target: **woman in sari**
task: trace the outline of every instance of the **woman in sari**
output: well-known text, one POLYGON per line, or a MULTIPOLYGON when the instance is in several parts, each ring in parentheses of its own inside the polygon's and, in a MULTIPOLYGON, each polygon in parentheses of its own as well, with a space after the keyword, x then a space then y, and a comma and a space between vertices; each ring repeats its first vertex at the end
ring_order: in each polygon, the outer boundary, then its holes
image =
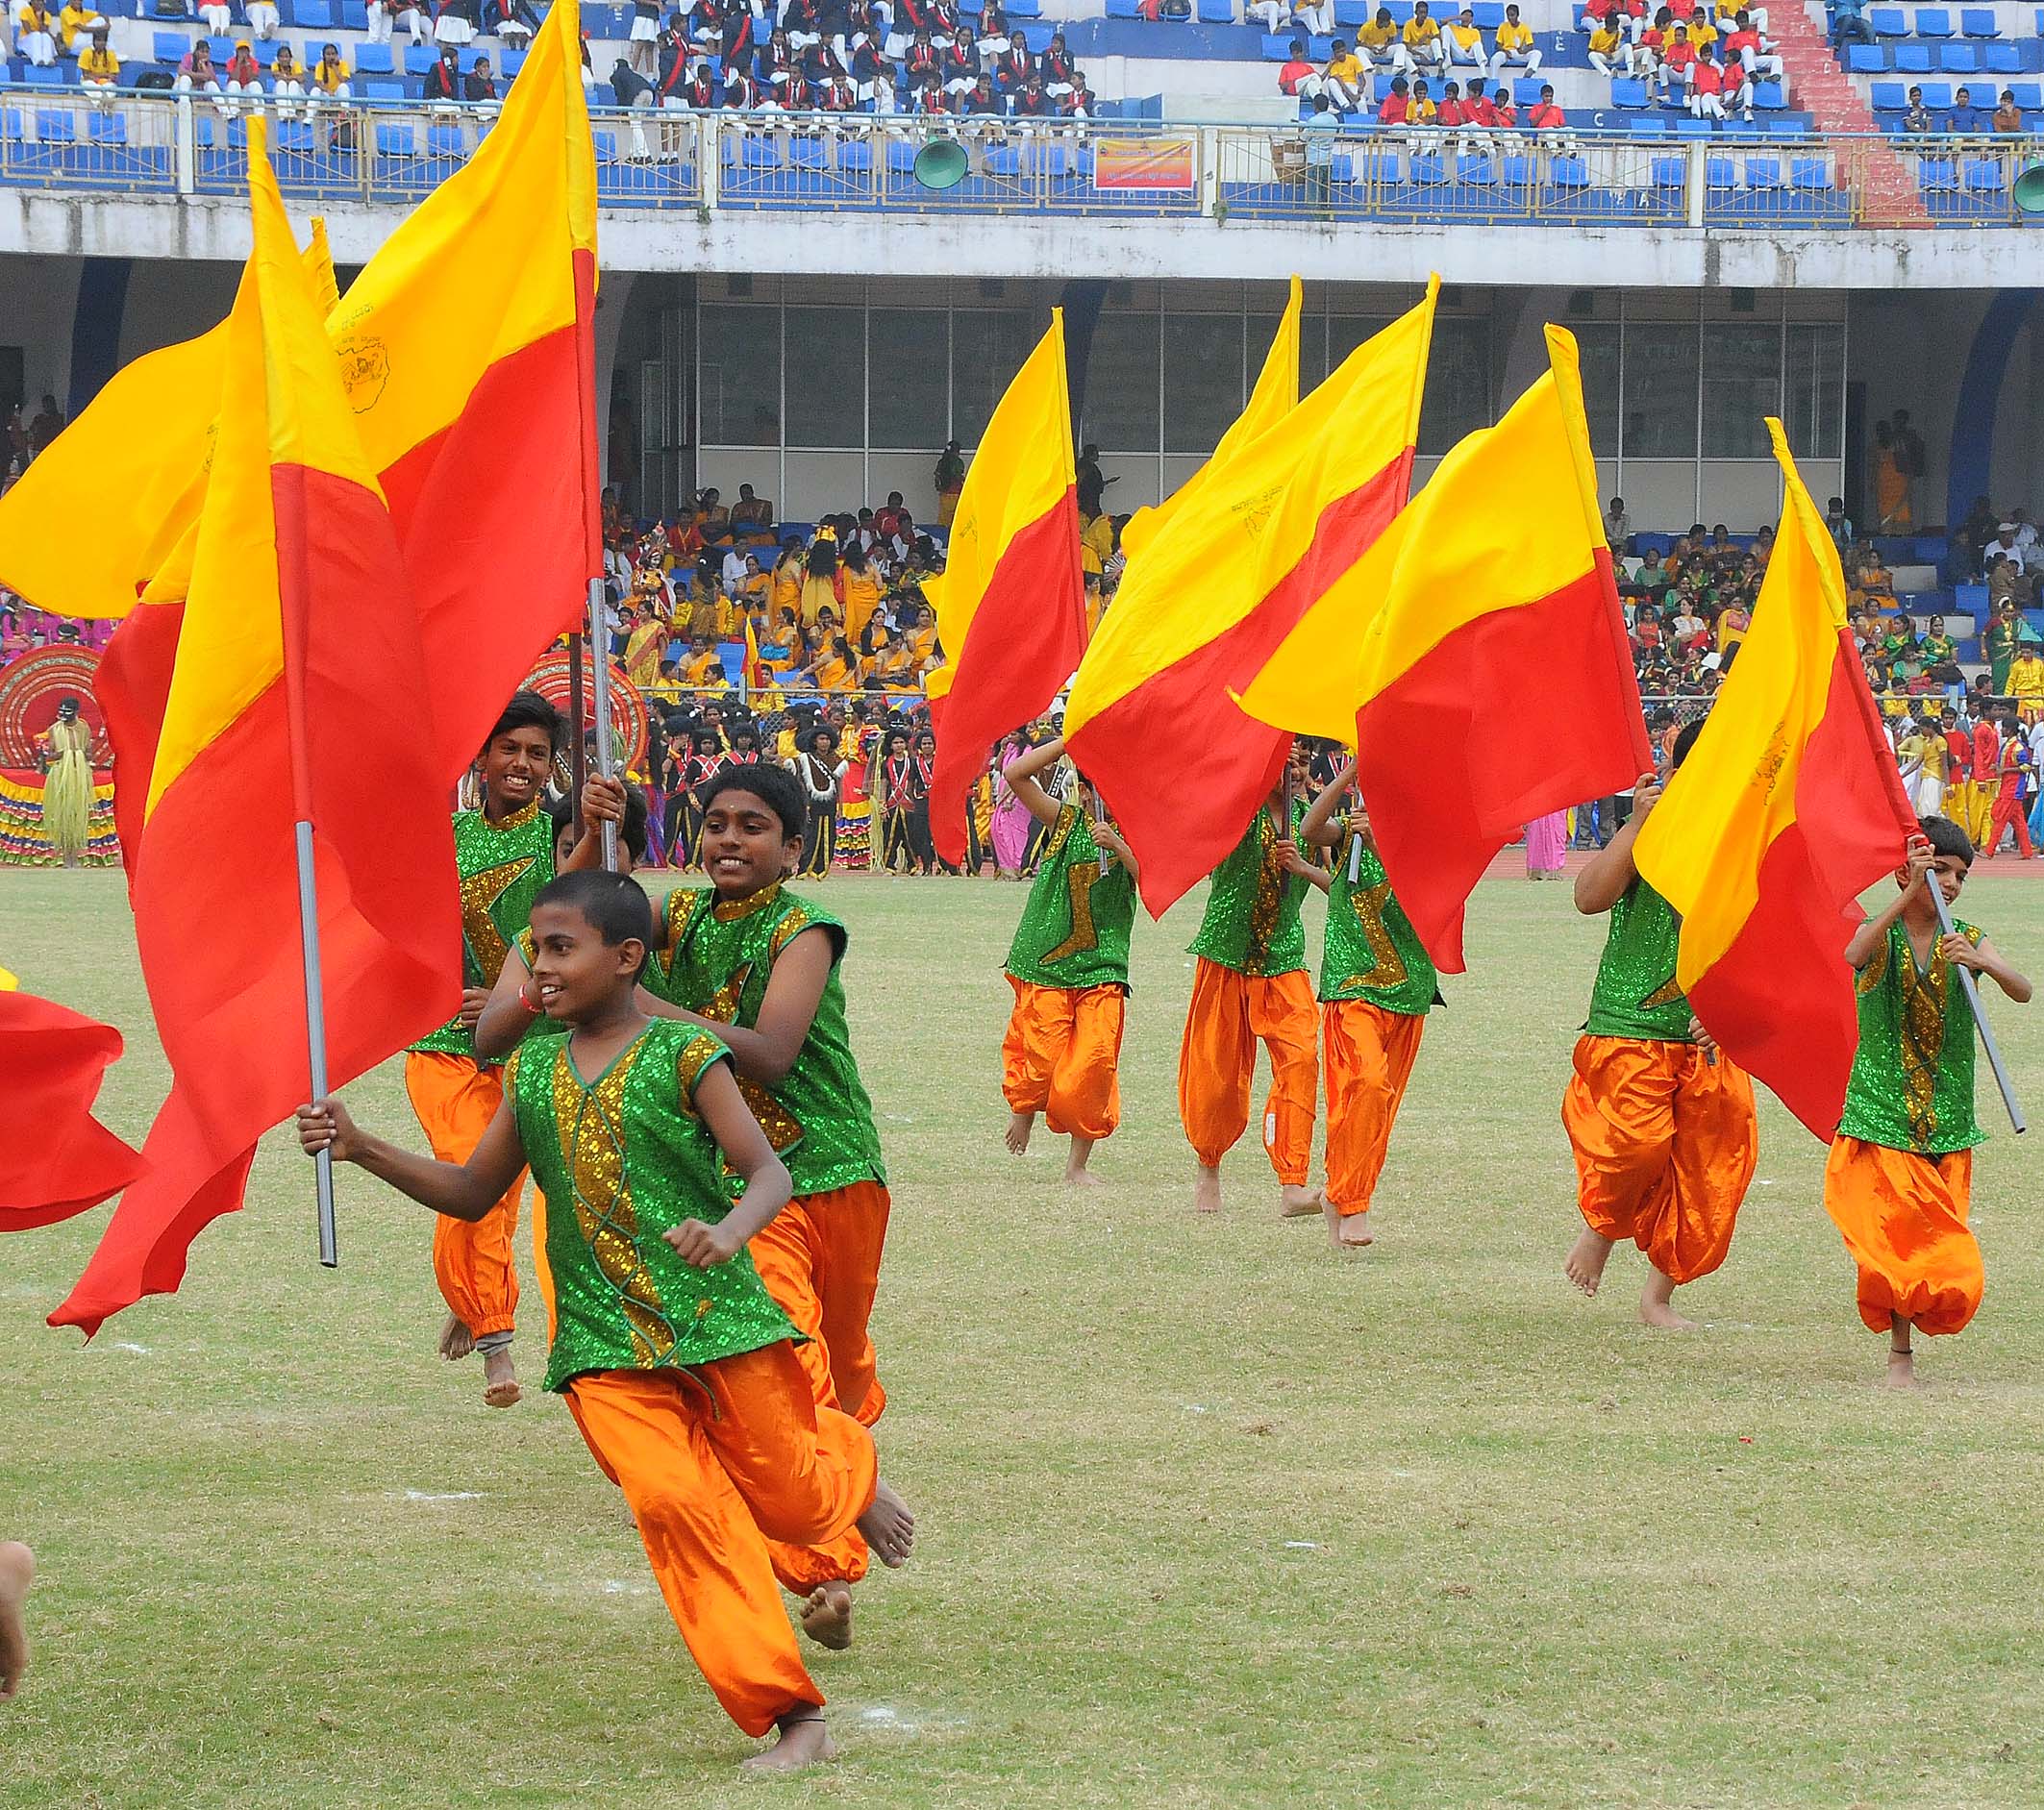
POLYGON ((837 587, 838 553, 835 531, 826 526, 819 528, 806 558, 800 596, 800 617, 806 626, 818 624, 826 609, 835 618, 839 608, 837 587))
POLYGON ((1526 828, 1526 860, 1529 880, 1561 878, 1565 867, 1566 811, 1555 811, 1534 819, 1526 828))
POLYGON ((1003 770, 1032 745, 1027 735, 1018 731, 1008 738, 994 763, 994 800, 991 828, 991 844, 997 870, 1003 879, 1019 880, 1025 864, 1030 835, 1034 820, 1028 807, 1006 783, 1003 770))
MULTIPOLYGON (((844 757, 844 773, 837 810, 837 859, 848 871, 864 872, 870 868, 874 783, 880 736, 879 728, 865 721, 863 702, 852 707, 853 714, 842 734, 841 747, 844 757)), ((835 643, 843 656, 849 657, 848 646, 840 634, 835 643)))
POLYGON ((660 610, 657 601, 650 594, 642 593, 639 601, 642 616, 628 637, 624 660, 626 675, 635 687, 644 694, 661 682, 661 667, 669 638, 670 625, 660 610))
POLYGON ((911 804, 910 781, 912 771, 909 737, 905 731, 891 730, 885 738, 885 753, 881 767, 882 841, 880 865, 889 873, 905 872, 910 868, 909 821, 911 804))
POLYGON ((884 586, 861 543, 855 538, 846 547, 839 562, 837 584, 844 632, 856 641, 862 636, 867 626, 874 618, 884 595, 884 586))
POLYGON ((1908 479, 1902 469, 1890 424, 1883 419, 1875 424, 1874 479, 1878 520, 1881 532, 1890 533, 1911 527, 1908 479))
POLYGON ((46 752, 41 823, 51 847, 65 868, 80 868, 88 839, 90 810, 93 795, 93 770, 90 757, 92 731, 80 717, 80 701, 73 695, 61 700, 57 717, 43 736, 46 752))

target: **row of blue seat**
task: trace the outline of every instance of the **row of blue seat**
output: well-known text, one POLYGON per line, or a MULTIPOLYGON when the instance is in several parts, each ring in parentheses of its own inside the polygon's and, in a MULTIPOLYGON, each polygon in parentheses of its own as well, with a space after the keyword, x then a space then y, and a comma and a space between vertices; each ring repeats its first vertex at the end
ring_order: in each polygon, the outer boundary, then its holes
MULTIPOLYGON (((1876 113, 1906 112, 1908 104, 1907 95, 1910 85, 1918 87, 1926 110, 1935 112, 1951 108, 1957 87, 1965 85, 1940 81, 1929 81, 1911 85, 1896 82, 1874 82, 1870 87, 1870 105, 1876 113)), ((2044 106, 2044 85, 2032 83, 2009 83, 2007 89, 2017 97, 2015 104, 2026 111, 2034 111, 2044 106)), ((1991 112, 1991 107, 1982 107, 1980 111, 1991 112)))
MULTIPOLYGON (((1955 28, 1952 13, 1948 9, 1918 8, 1912 19, 1899 7, 1872 7, 1865 15, 1867 23, 1879 37, 1950 38, 1956 36, 1991 40, 2002 36, 1998 15, 1992 9, 1960 8, 1958 27, 1955 28)), ((2044 11, 2039 11, 2040 31, 2044 31, 2044 11)))
POLYGON ((2008 75, 2044 69, 2044 38, 1976 45, 1958 42, 1874 44, 1852 44, 1845 46, 1845 67, 1849 73, 1875 75, 1887 73, 1927 74, 1935 69, 1954 74, 1988 73, 2008 75))
MULTIPOLYGON (((441 60, 437 49, 431 46, 403 46, 400 63, 396 45, 362 42, 342 53, 342 60, 362 76, 400 74, 424 77, 441 60)), ((526 52, 508 46, 496 51, 487 45, 471 45, 459 52, 462 73, 471 69, 479 57, 488 57, 494 72, 502 79, 511 79, 523 65, 526 52)), ((152 37, 154 62, 174 69, 193 47, 194 39, 179 33, 159 30, 152 37)), ((210 36, 206 40, 216 67, 224 67, 239 39, 210 36)), ((258 64, 266 70, 273 64, 282 40, 253 42, 250 47, 258 64)), ((310 38, 301 45, 290 45, 294 59, 309 68, 319 57, 321 45, 310 38)))
MULTIPOLYGON (((1623 109, 1644 109, 1654 104, 1654 92, 1650 84, 1641 78, 1616 77, 1611 82, 1611 105, 1623 109)), ((1784 84, 1777 80, 1764 80, 1754 83, 1754 104, 1758 110, 1779 111, 1787 107, 1787 95, 1784 84)), ((1671 84, 1669 92, 1662 105, 1678 108, 1683 105, 1683 92, 1679 85, 1671 84)))

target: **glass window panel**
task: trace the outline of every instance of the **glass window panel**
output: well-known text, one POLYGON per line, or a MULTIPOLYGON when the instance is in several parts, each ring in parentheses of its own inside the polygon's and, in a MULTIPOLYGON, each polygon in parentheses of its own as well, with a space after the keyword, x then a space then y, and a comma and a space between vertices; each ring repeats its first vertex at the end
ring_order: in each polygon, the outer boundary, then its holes
POLYGON ((978 444, 997 402, 1032 348, 1028 315, 1025 311, 964 310, 954 313, 952 324, 952 426, 950 435, 968 447, 978 444))
POLYGON ((1578 342, 1583 397, 1594 456, 1614 459, 1620 453, 1619 421, 1620 328, 1614 323, 1571 323, 1570 329, 1578 342))
POLYGON ((785 310, 786 383, 785 387, 785 440, 788 445, 812 448, 862 448, 865 443, 864 396, 864 310, 860 308, 788 307, 785 310))
POLYGON ((873 309, 869 316, 868 418, 872 447, 886 450, 935 450, 948 438, 948 316, 944 310, 873 309))
POLYGON ((1242 402, 1243 320, 1239 314, 1165 316, 1163 325, 1164 452, 1203 456, 1210 453, 1240 412, 1242 402))
POLYGON ((699 316, 699 443, 719 446, 778 446, 781 442, 780 310, 772 306, 704 305, 699 316))
POLYGON ((1087 365, 1081 437, 1105 451, 1155 455, 1159 446, 1159 317, 1154 313, 1103 313, 1098 321, 1087 365))
POLYGON ((1437 316, 1434 324, 1426 387, 1423 396, 1417 451, 1424 456, 1443 455, 1465 434, 1490 424, 1489 329, 1488 319, 1437 316))
POLYGON ((1792 450, 1800 456, 1833 459, 1842 457, 1845 329, 1839 323, 1793 324, 1787 329, 1786 378, 1783 419, 1792 450))
POLYGON ((1722 322, 1702 325, 1702 454, 1707 459, 1765 459, 1771 456, 1763 418, 1779 412, 1781 405, 1782 329, 1778 323, 1722 322))
MULTIPOLYGON (((1302 314, 1300 357, 1300 393, 1303 398, 1325 380, 1330 368, 1327 355, 1328 322, 1325 313, 1307 311, 1302 314)), ((1267 351, 1270 335, 1266 334, 1261 342, 1267 351)), ((1276 331, 1274 321, 1270 332, 1276 331)))
POLYGON ((1662 458, 1694 459, 1697 455, 1697 329, 1690 323, 1649 324, 1629 322, 1624 330, 1623 450, 1626 459, 1662 458))
POLYGON ((1323 377, 1331 374, 1359 346, 1388 324, 1389 316, 1347 316, 1334 315, 1327 320, 1327 359, 1323 377))

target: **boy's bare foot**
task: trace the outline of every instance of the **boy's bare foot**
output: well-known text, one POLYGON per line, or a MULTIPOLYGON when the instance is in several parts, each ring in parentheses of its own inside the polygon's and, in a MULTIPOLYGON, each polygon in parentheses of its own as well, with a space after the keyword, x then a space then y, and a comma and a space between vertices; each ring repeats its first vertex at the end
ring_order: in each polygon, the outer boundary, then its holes
POLYGON ((1912 1351, 1889 1350, 1884 1382, 1889 1389, 1917 1390, 1922 1386, 1915 1375, 1912 1351))
POLYGON ((834 1760, 838 1756, 820 1711, 807 1708, 777 1720, 778 1738, 772 1747, 741 1762, 741 1770, 752 1772, 788 1772, 834 1760))
POLYGON ((1324 1211, 1325 1202, 1323 1191, 1305 1184, 1281 1184, 1279 1210, 1280 1216, 1286 1219, 1309 1216, 1324 1211))
POLYGON ((1344 1216, 1333 1203, 1327 1200, 1322 1190, 1322 1211, 1328 1227, 1331 1243, 1336 1251, 1361 1249, 1373 1244, 1373 1235, 1369 1229, 1367 1210, 1344 1216))
POLYGON ((439 1351, 444 1359, 455 1360, 463 1358, 472 1353, 475 1348, 475 1342, 469 1327, 450 1311, 444 1324, 439 1342, 439 1351))
POLYGON ((22 1612, 24 1600, 35 1574, 35 1563, 30 1548, 18 1542, 0 1542, 0 1700, 13 1697, 28 1660, 28 1648, 22 1612))
POLYGON ((1219 1168, 1201 1165, 1197 1169, 1193 1204, 1196 1211, 1202 1213, 1218 1213, 1221 1207, 1221 1181, 1219 1168))
POLYGON ((1070 1153, 1064 1178, 1066 1185, 1074 1187, 1094 1187, 1105 1185, 1089 1170, 1089 1159, 1096 1141, 1074 1133, 1070 1140, 1070 1153))
POLYGON ((1676 1285, 1672 1278, 1658 1270, 1651 1270, 1638 1305, 1638 1317, 1644 1325, 1660 1330, 1683 1331, 1695 1329, 1694 1323, 1678 1313, 1671 1305, 1672 1295, 1676 1285))
POLYGON ((805 1633, 819 1645, 831 1650, 845 1650, 851 1647, 853 1599, 849 1583, 843 1580, 832 1580, 816 1588, 804 1601, 800 1610, 800 1620, 805 1633))
POLYGON ((1565 1259, 1564 1270, 1569 1279, 1587 1296, 1595 1297, 1614 1242, 1585 1227, 1565 1259))
POLYGON ((503 1409, 515 1404, 522 1399, 522 1391, 517 1380, 510 1346, 499 1346, 484 1352, 486 1384, 484 1399, 487 1405, 503 1409))
POLYGON ((914 1517, 903 1500, 883 1477, 877 1482, 874 1501, 856 1524, 874 1553, 889 1568, 899 1568, 907 1562, 911 1552, 914 1535, 914 1517))
POLYGON ((1029 1146, 1035 1119, 1034 1112, 1012 1111, 1004 1139, 1007 1148, 1011 1154, 1018 1155, 1025 1153, 1029 1146))

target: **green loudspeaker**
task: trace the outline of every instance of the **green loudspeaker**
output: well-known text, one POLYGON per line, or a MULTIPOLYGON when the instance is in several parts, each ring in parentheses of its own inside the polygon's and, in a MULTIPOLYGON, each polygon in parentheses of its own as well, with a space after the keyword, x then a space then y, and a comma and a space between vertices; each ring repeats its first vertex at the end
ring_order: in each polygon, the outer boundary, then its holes
POLYGON ((935 138, 924 144, 916 154, 912 168, 914 179, 923 187, 934 190, 947 190, 962 181, 969 172, 969 156, 961 144, 950 138, 935 138))
POLYGON ((2030 213, 2044 212, 2044 163, 2031 165, 2018 175, 2012 188, 2013 199, 2017 210, 2030 213))

